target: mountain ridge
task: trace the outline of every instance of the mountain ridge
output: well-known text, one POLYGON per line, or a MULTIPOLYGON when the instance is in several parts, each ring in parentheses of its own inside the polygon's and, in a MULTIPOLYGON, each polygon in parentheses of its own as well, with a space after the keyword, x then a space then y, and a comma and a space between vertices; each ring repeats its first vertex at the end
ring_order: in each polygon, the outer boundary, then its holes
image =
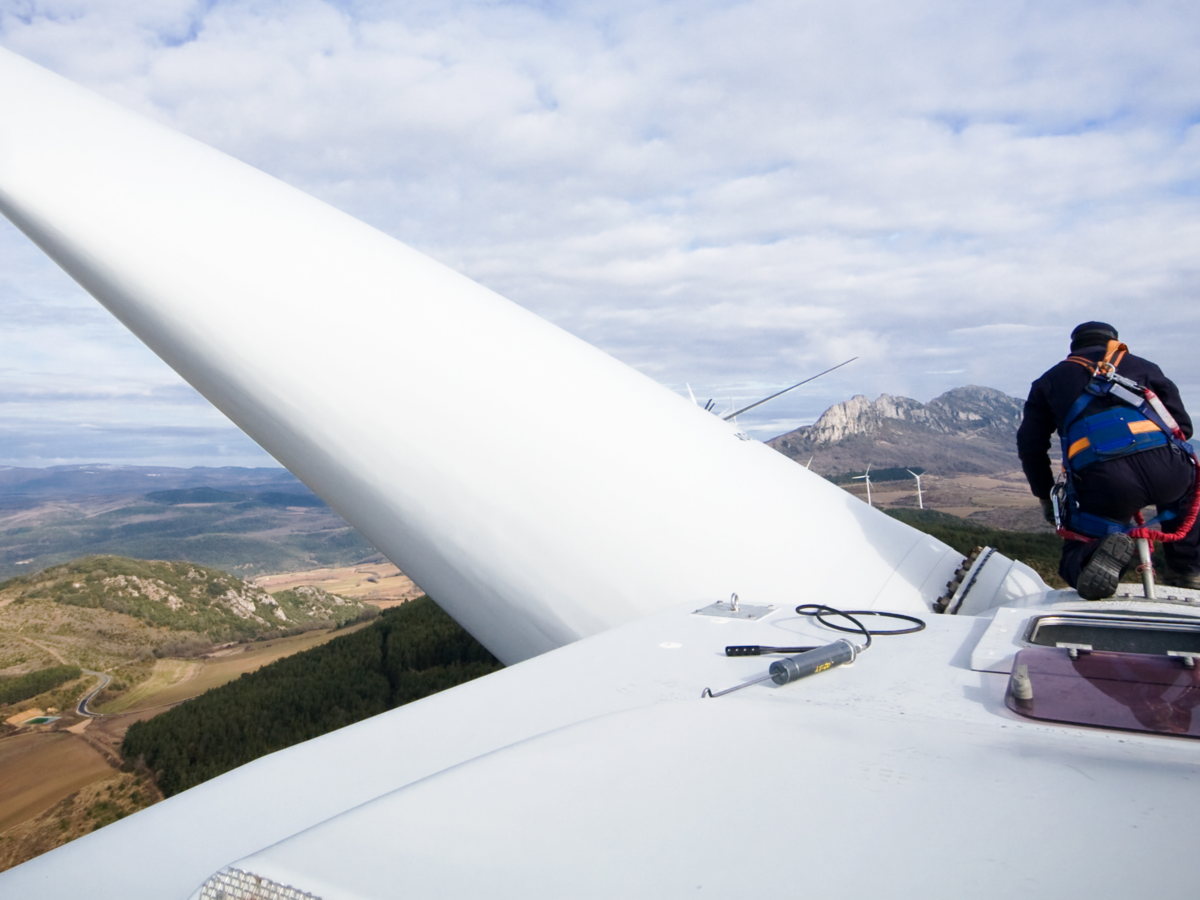
POLYGON ((1016 432, 1023 416, 1023 401, 992 388, 970 385, 952 389, 925 404, 910 398, 882 394, 874 402, 862 394, 828 408, 817 421, 770 440, 767 444, 785 455, 830 477, 862 470, 869 464, 879 467, 919 467, 937 475, 988 474, 1015 470, 1020 467, 1015 445, 1016 432))
POLYGON ((194 467, 190 468, 95 463, 59 465, 40 468, 0 465, 0 498, 23 499, 82 496, 141 495, 150 490, 185 489, 212 487, 227 490, 260 491, 284 491, 313 497, 310 490, 283 467, 194 467))

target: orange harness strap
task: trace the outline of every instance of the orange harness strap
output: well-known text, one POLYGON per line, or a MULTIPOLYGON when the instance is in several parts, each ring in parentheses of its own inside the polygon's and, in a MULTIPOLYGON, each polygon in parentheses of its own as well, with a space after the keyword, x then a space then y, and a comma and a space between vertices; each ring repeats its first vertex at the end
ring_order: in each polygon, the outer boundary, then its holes
POLYGON ((1128 352, 1128 346, 1118 340, 1110 340, 1107 346, 1105 356, 1099 361, 1095 363, 1083 357, 1075 356, 1068 356, 1067 361, 1082 365, 1094 375, 1098 372, 1114 371, 1128 352))

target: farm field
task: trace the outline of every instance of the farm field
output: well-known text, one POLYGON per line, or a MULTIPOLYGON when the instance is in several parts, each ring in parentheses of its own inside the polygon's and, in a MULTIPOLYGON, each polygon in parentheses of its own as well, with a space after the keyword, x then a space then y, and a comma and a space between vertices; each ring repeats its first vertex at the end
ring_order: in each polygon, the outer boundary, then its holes
MULTIPOLYGON (((153 659, 148 676, 111 702, 99 707, 102 718, 90 719, 79 717, 71 706, 49 730, 22 731, 0 738, 0 871, 161 799, 156 787, 141 774, 120 772, 112 767, 119 761, 119 748, 129 726, 273 662, 369 626, 367 621, 339 629, 324 629, 281 638, 234 645, 202 659, 153 659)), ((77 694, 95 681, 86 676, 78 681, 77 694)))
POLYGON ((37 816, 72 793, 95 781, 112 776, 115 772, 102 755, 79 736, 63 732, 44 732, 13 735, 0 740, 0 834, 22 821, 37 816))
POLYGON ((125 772, 112 768, 94 742, 77 734, 59 731, 19 734, 0 739, 0 871, 10 868, 163 799, 161 793, 145 773, 125 772))
MULTIPOLYGON (((1042 518, 1039 502, 1032 494, 1022 472, 1014 471, 992 475, 922 476, 922 500, 925 508, 954 515, 983 526, 1048 534, 1051 530, 1042 518)), ((910 478, 902 481, 872 482, 871 494, 873 506, 886 509, 918 508, 918 498, 915 479, 910 478)), ((866 500, 866 488, 859 481, 842 487, 861 499, 866 500)))
POLYGON ((420 596, 424 592, 393 564, 383 562, 336 568, 323 568, 259 576, 250 582, 271 593, 301 586, 314 586, 336 595, 357 600, 383 608, 388 608, 420 596))

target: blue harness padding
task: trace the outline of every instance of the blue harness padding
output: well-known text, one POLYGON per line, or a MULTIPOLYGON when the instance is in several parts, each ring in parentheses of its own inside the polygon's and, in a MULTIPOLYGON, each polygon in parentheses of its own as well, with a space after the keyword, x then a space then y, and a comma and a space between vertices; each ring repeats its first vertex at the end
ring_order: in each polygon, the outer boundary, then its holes
MULTIPOLYGON (((1190 460, 1195 453, 1189 443, 1177 437, 1144 397, 1138 406, 1131 405, 1121 396, 1118 404, 1088 416, 1082 413, 1092 401, 1110 394, 1115 384, 1097 372, 1068 412, 1061 434, 1062 460, 1065 478, 1055 489, 1062 529, 1098 539, 1113 532, 1127 533, 1141 525, 1113 520, 1081 510, 1074 488, 1074 473, 1096 462, 1120 458, 1164 446, 1177 445, 1190 460), (1082 445, 1072 457, 1070 448, 1082 445)), ((1154 527, 1176 516, 1167 511, 1150 520, 1144 527, 1154 527)), ((1124 395, 1132 395, 1132 391, 1124 390, 1124 395)))
MULTIPOLYGON (((1093 400, 1111 395, 1115 384, 1098 373, 1090 381, 1068 412, 1064 422, 1061 440, 1064 470, 1076 471, 1098 461, 1118 458, 1173 443, 1190 457, 1195 453, 1190 444, 1174 435, 1173 431, 1143 397, 1137 407, 1123 402, 1086 417, 1081 414, 1093 400), (1086 437, 1088 444, 1086 448, 1071 455, 1070 448, 1086 437)), ((1124 395, 1132 395, 1126 389, 1124 395)))
POLYGON ((1127 406, 1115 406, 1089 416, 1077 419, 1068 430, 1067 436, 1063 441, 1065 454, 1079 443, 1086 441, 1086 447, 1069 456, 1069 465, 1074 470, 1080 470, 1095 462, 1118 458, 1168 445, 1170 438, 1161 428, 1155 427, 1150 430, 1138 430, 1140 423, 1155 424, 1138 410, 1127 406))

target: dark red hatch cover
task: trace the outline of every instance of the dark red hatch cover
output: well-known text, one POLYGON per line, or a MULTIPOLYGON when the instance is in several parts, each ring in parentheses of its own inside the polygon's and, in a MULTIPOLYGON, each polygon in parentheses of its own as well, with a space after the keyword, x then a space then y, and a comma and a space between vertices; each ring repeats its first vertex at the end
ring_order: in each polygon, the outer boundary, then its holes
POLYGON ((1066 649, 1036 647, 1018 651, 1005 703, 1015 712, 1029 718, 1117 729, 1195 737, 1200 737, 1200 722, 1193 714, 1194 707, 1200 706, 1200 667, 1187 668, 1182 660, 1169 656, 1102 651, 1082 652, 1073 660, 1066 649), (1032 699, 1021 700, 1014 696, 1014 681, 1021 665, 1027 668, 1032 699))

